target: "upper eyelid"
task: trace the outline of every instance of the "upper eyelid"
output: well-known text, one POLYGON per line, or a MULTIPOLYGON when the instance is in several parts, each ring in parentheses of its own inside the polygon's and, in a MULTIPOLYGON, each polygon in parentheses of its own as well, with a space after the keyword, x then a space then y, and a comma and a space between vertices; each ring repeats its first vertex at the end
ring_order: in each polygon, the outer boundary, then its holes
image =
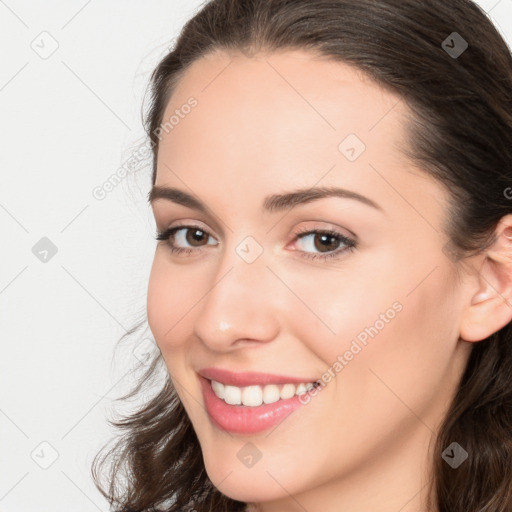
MULTIPOLYGON (((304 228, 295 233, 295 236, 310 234, 314 232, 335 231, 338 235, 344 236, 348 238, 356 238, 356 236, 348 230, 350 234, 346 235, 337 231, 341 228, 323 227, 313 226, 309 228, 304 228)), ((186 220, 183 224, 179 224, 166 227, 158 230, 161 231, 185 229, 190 229, 197 228, 207 233, 212 236, 214 236, 210 229, 204 227, 200 224, 196 224, 197 221, 193 221, 192 223, 186 223, 186 220)))
MULTIPOLYGON (((209 227, 202 227, 201 224, 205 226, 213 225, 214 230, 218 232, 220 236, 224 236, 225 233, 222 225, 224 224, 229 232, 233 232, 218 216, 207 213, 204 215, 205 221, 197 220, 197 218, 192 217, 188 218, 183 215, 184 221, 180 220, 179 222, 184 222, 186 226, 193 225, 199 225, 203 229, 209 233, 212 234, 209 227)), ((162 231, 168 229, 170 223, 164 221, 168 214, 167 212, 167 208, 160 209, 158 205, 160 204, 164 207, 168 201, 161 201, 158 200, 150 204, 157 227, 160 223, 163 226, 162 231), (157 221, 161 217, 162 222, 157 221)), ((195 212, 199 214, 200 218, 204 217, 202 212, 195 212)), ((170 203, 176 206, 180 206, 175 203, 170 203)))
POLYGON ((214 236, 209 227, 204 227, 200 221, 190 221, 184 220, 186 221, 180 221, 180 224, 172 225, 165 225, 160 229, 157 224, 158 231, 163 232, 173 229, 174 230, 189 228, 197 228, 202 230, 209 234, 209 235, 214 236))
MULTIPOLYGON (((192 224, 192 225, 187 224, 185 225, 179 225, 170 227, 169 230, 171 230, 175 233, 183 229, 183 230, 198 229, 201 231, 205 233, 209 236, 216 239, 216 237, 212 234, 210 230, 202 227, 201 226, 192 224)), ((166 231, 165 228, 164 231, 166 231)))

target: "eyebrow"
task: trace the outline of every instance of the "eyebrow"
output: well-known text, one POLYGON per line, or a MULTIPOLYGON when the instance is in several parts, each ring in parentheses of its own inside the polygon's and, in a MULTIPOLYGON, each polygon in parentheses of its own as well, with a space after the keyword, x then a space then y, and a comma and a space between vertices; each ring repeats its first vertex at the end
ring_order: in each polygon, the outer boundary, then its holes
MULTIPOLYGON (((270 212, 278 212, 289 208, 293 208, 320 199, 332 197, 337 197, 355 200, 383 212, 383 208, 369 198, 355 192, 341 188, 335 187, 317 187, 300 189, 285 193, 272 195, 265 198, 263 205, 263 210, 270 212)), ((153 186, 148 196, 148 201, 151 203, 159 199, 164 199, 198 211, 206 214, 210 212, 209 208, 197 198, 179 189, 157 186, 153 186)))

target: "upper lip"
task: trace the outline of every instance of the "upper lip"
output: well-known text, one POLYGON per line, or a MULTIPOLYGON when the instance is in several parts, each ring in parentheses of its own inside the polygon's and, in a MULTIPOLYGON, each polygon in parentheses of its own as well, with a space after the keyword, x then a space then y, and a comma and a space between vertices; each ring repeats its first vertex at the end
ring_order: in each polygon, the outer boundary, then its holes
POLYGON ((242 372, 236 373, 221 368, 207 367, 196 372, 203 377, 210 380, 214 380, 221 383, 233 386, 242 387, 253 385, 279 384, 294 383, 296 384, 303 383, 315 382, 316 379, 312 379, 300 377, 296 377, 273 374, 254 372, 242 372))

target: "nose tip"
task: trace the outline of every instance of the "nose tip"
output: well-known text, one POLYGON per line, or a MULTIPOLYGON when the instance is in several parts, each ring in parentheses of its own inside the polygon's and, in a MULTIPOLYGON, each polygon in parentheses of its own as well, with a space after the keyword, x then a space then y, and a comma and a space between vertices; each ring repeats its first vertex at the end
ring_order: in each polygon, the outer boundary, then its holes
POLYGON ((275 338, 278 332, 278 313, 276 304, 271 293, 272 287, 276 285, 275 280, 265 265, 260 265, 258 269, 241 261, 224 274, 209 290, 199 306, 194 324, 195 335, 206 345, 213 350, 228 350, 245 345, 249 342, 267 342, 275 338))

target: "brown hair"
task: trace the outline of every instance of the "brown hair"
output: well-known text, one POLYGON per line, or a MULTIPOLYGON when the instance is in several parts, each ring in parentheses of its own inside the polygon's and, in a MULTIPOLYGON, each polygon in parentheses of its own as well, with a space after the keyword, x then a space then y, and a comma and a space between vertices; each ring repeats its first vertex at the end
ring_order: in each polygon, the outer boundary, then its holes
MULTIPOLYGON (((151 77, 151 102, 145 122, 153 153, 153 184, 156 176, 157 134, 167 103, 178 81, 191 63, 215 50, 253 52, 301 49, 358 67, 381 86, 401 96, 413 114, 408 127, 409 156, 418 166, 444 184, 451 193, 449 224, 445 229, 455 263, 481 252, 494 241, 494 230, 501 217, 512 212, 511 202, 505 192, 512 182, 512 59, 510 50, 484 11, 470 0, 213 0, 205 4, 184 26, 174 48, 161 60, 151 77), (469 44, 461 55, 453 54, 455 32, 469 44)), ((510 323, 484 341, 475 343, 454 400, 435 440, 432 483, 429 508, 441 512, 509 512, 512 508, 512 332, 510 323), (455 470, 441 458, 442 452, 455 440, 469 453, 468 459, 455 470)), ((204 467, 200 445, 188 417, 167 374, 163 388, 140 409, 111 424, 125 432, 100 461, 96 455, 91 472, 98 488, 118 512, 139 512, 150 510, 243 511, 246 505, 222 495, 209 480, 204 467), (106 492, 102 487, 98 470, 112 459, 106 492), (122 489, 117 484, 123 474, 128 482, 122 489)), ((137 395, 155 372, 161 356, 157 355, 136 387, 120 400, 137 395)), ((142 322, 126 335, 132 336, 142 326, 142 322)))

